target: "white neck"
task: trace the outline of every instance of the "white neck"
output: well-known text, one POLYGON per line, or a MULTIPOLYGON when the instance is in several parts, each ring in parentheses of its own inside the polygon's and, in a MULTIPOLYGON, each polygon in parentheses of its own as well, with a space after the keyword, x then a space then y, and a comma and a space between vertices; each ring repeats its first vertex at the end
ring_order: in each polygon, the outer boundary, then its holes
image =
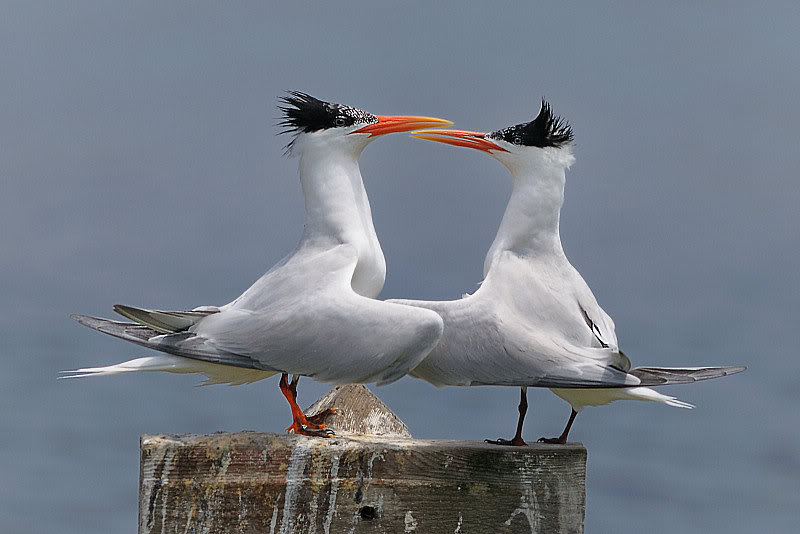
POLYGON ((358 254, 358 261, 352 281, 352 287, 357 293, 371 298, 377 296, 383 286, 385 278, 385 260, 374 228, 368 199, 363 183, 359 166, 360 150, 347 150, 342 145, 328 147, 318 146, 302 150, 299 165, 300 179, 305 201, 305 225, 300 247, 328 247, 346 243, 355 246, 358 254))
POLYGON ((496 236, 485 260, 483 276, 487 275, 497 255, 505 251, 512 251, 521 255, 563 254, 559 230, 560 210, 564 200, 565 166, 560 161, 546 162, 537 161, 535 165, 516 164, 507 166, 511 172, 513 180, 512 193, 496 236))

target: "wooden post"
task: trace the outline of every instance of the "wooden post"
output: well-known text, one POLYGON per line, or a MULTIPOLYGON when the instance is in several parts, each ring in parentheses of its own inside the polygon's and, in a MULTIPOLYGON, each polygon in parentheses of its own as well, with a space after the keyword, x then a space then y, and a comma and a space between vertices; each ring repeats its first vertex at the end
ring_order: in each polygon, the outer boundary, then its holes
POLYGON ((318 533, 322 534, 415 532, 420 534, 459 533, 583 533, 586 449, 578 443, 564 446, 536 444, 526 447, 499 447, 480 442, 412 440, 404 424, 362 385, 336 388, 315 404, 316 409, 335 406, 339 412, 329 418, 338 435, 329 439, 247 432, 196 436, 146 435, 141 438, 139 533, 318 533))

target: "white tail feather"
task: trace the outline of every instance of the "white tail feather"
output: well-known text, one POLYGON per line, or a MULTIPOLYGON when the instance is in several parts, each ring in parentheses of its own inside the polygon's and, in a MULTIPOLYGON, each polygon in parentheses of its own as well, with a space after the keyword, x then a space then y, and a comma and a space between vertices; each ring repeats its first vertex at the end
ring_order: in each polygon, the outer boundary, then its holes
POLYGON ((607 388, 585 389, 550 388, 555 394, 568 402, 578 413, 584 406, 601 406, 619 400, 634 400, 658 402, 671 406, 688 409, 695 408, 692 404, 681 401, 674 397, 662 394, 650 388, 644 387, 627 387, 625 388, 607 388))
POLYGON ((637 400, 659 402, 670 406, 688 409, 693 409, 694 405, 682 401, 674 397, 662 394, 652 389, 644 387, 636 387, 634 388, 623 388, 623 395, 621 399, 637 400))
POLYGON ((106 376, 129 372, 148 371, 158 371, 185 374, 197 373, 205 375, 207 379, 201 385, 220 384, 240 385, 258 381, 273 376, 275 372, 221 365, 168 354, 157 355, 139 358, 106 367, 85 368, 61 372, 62 376, 57 378, 77 378, 95 376, 106 376))

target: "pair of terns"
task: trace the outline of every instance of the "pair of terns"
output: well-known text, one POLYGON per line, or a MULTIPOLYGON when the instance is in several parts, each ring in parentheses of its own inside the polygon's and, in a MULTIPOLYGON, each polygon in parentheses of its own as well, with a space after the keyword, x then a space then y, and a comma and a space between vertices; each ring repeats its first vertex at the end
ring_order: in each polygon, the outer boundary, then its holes
POLYGON ((634 368, 618 347, 613 321, 600 307, 586 283, 564 255, 559 234, 559 216, 564 194, 565 171, 574 160, 571 151, 572 131, 544 102, 534 121, 489 133, 436 129, 452 123, 443 119, 414 116, 379 116, 351 107, 325 102, 304 93, 292 92, 282 98, 283 126, 294 136, 287 149, 299 158, 299 174, 305 202, 305 229, 297 248, 233 301, 223 306, 202 306, 189 311, 156 311, 118 305, 113 309, 133 322, 121 322, 75 314, 73 318, 88 327, 156 350, 160 353, 106 367, 68 371, 66 377, 107 375, 133 371, 159 371, 206 374, 207 383, 245 384, 281 373, 280 388, 291 408, 292 423, 287 430, 306 435, 331 436, 322 421, 329 412, 306 416, 296 403, 296 388, 300 375, 331 383, 389 383, 409 374, 439 386, 501 385, 521 387, 519 418, 515 438, 491 443, 523 445, 522 426, 527 407, 526 387, 548 387, 573 406, 569 422, 560 437, 543 441, 564 444, 575 416, 584 406, 599 405, 622 399, 648 400, 688 409, 692 406, 647 387, 693 382, 743 371, 744 367, 634 368), (513 189, 501 225, 484 263, 484 280, 476 293, 454 301, 376 300, 385 280, 386 264, 373 224, 370 207, 359 168, 360 152, 377 137, 390 133, 413 131, 419 138, 484 151, 502 163, 512 175, 513 189))

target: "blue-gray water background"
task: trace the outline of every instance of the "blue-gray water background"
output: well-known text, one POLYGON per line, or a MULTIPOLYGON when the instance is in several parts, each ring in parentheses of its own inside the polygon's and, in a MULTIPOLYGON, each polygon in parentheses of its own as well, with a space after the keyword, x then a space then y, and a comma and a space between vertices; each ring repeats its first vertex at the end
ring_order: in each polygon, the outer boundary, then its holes
MULTIPOLYGON (((630 2, 538 7, 407 2, 391 10, 372 2, 344 5, 177 2, 4 2, 0 6, 0 353, 0 532, 135 532, 139 434, 159 432, 282 431, 289 416, 275 379, 244 387, 195 388, 196 377, 134 375, 77 381, 56 381, 57 370, 113 363, 143 354, 143 350, 84 329, 66 318, 72 312, 111 316, 114 302, 173 309, 228 302, 295 246, 303 224, 296 161, 281 157, 285 137, 276 137, 277 95, 290 88, 381 113, 439 115, 467 129, 495 129, 533 118, 544 94, 575 129, 577 162, 569 172, 561 229, 565 249, 616 323, 621 346, 637 365, 747 364, 750 370, 734 377, 667 391, 699 407, 693 411, 629 402, 584 411, 570 436, 589 448, 587 532, 710 533, 795 532, 800 518, 800 360, 797 348, 800 284, 800 204, 798 130, 800 122, 800 10, 795 2, 758 4, 676 2, 649 8, 630 2)), ((392 135, 367 148, 361 166, 390 270, 382 297, 450 299, 477 288, 484 259, 510 191, 510 180, 500 164, 478 153, 392 135)), ((376 391, 421 438, 478 439, 511 435, 516 419, 517 390, 496 388, 441 389, 408 378, 376 391)), ((560 432, 570 408, 547 391, 532 391, 525 435, 530 440, 560 432)), ((299 396, 307 406, 328 388, 304 379, 299 396)))

